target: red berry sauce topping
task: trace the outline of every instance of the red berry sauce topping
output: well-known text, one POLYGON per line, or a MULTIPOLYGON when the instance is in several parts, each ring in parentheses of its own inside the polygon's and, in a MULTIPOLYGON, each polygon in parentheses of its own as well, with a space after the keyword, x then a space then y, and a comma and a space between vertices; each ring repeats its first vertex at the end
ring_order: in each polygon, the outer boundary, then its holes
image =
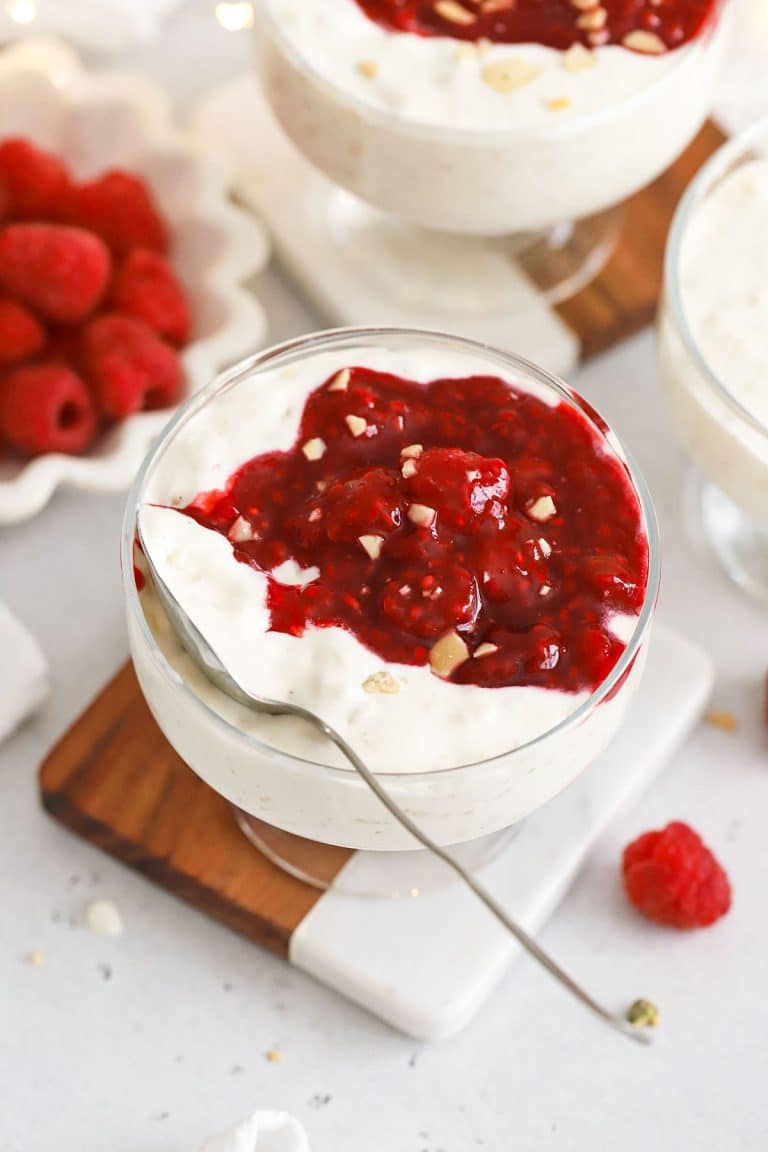
POLYGON ((388 30, 413 33, 425 36, 446 36, 469 41, 487 40, 505 43, 537 43, 564 51, 579 41, 586 46, 623 43, 629 35, 626 46, 645 53, 675 49, 697 37, 716 12, 721 0, 594 0, 593 4, 571 0, 356 0, 366 15, 388 30), (651 33, 661 44, 654 47, 649 39, 632 37, 635 32, 651 33))
POLYGON ((290 558, 303 568, 318 567, 320 576, 302 588, 285 586, 270 576, 268 598, 272 630, 300 636, 307 626, 345 628, 386 662, 430 665, 435 673, 455 682, 486 686, 535 685, 571 692, 597 689, 625 648, 608 627, 611 614, 639 614, 644 598, 649 561, 640 505, 624 464, 606 451, 601 436, 581 413, 563 401, 554 407, 493 377, 439 379, 425 385, 358 367, 341 371, 308 396, 294 448, 255 457, 233 474, 224 490, 200 494, 184 511, 201 524, 229 537, 236 559, 268 573, 290 558))

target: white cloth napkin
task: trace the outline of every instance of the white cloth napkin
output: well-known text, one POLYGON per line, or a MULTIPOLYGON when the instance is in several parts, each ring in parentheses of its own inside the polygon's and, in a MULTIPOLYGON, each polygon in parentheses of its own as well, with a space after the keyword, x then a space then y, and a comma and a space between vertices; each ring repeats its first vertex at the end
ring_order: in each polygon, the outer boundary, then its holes
POLYGON ((0 742, 14 730, 18 724, 42 702, 48 691, 48 675, 46 662, 36 641, 23 625, 10 612, 0 601, 0 742))
POLYGON ((179 5, 182 0, 6 0, 0 6, 0 39, 14 39, 26 36, 54 35, 64 37, 90 49, 113 51, 123 49, 157 34, 165 17, 179 5))
POLYGON ((234 1128, 211 1138, 202 1145, 198 1152, 311 1152, 304 1129, 298 1121, 285 1112, 269 1111, 255 1112, 249 1119, 234 1128))

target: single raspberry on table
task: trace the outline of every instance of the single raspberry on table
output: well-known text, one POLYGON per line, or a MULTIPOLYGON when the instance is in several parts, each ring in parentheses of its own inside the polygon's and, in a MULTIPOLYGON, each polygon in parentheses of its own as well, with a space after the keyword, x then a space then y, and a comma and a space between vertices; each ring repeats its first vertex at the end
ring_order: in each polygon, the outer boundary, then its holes
POLYGON ((66 218, 71 222, 98 234, 116 256, 124 256, 137 247, 165 253, 168 246, 168 230, 165 222, 146 183, 138 175, 119 169, 114 169, 91 181, 73 188, 67 196, 66 218))
POLYGON ((85 374, 101 410, 110 418, 121 419, 140 410, 168 407, 180 399, 183 382, 182 366, 176 352, 164 342, 140 319, 116 313, 109 313, 90 319, 83 332, 82 359, 85 374))
POLYGON ((57 215, 58 204, 69 186, 70 180, 67 168, 58 157, 36 146, 24 137, 13 137, 0 142, 0 187, 5 207, 4 216, 15 219, 40 219, 57 215))
POLYGON ((18 361, 34 356, 41 352, 46 343, 46 332, 35 316, 19 303, 7 297, 0 297, 0 366, 6 366, 18 361))
POLYGON ((725 871, 695 831, 682 822, 671 822, 664 830, 646 832, 626 847, 623 854, 622 869, 625 888, 631 904, 649 919, 682 929, 705 927, 714 923, 729 910, 731 903, 731 887, 725 871))
POLYGON ((32 457, 51 451, 79 455, 89 446, 97 430, 97 418, 93 402, 83 381, 63 364, 53 361, 45 361, 12 369, 0 382, 0 438, 21 454, 32 457))
POLYGON ((52 224, 25 223, 10 225, 0 231, 0 288, 47 319, 64 324, 76 323, 92 312, 103 296, 111 272, 111 262, 108 250, 99 238, 81 229, 52 224))
POLYGON ((137 317, 145 322, 159 335, 176 344, 183 344, 188 339, 190 324, 189 311, 184 291, 179 281, 165 259, 156 252, 146 249, 134 249, 114 276, 111 292, 111 302, 115 310, 137 317))

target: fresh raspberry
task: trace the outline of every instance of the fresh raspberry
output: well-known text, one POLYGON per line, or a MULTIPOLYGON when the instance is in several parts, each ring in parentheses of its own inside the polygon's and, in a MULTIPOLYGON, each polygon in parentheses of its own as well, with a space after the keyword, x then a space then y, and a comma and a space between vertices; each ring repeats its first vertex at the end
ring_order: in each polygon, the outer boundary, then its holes
POLYGON ((328 537, 332 540, 354 542, 363 534, 390 534, 403 522, 403 502, 399 487, 399 477, 395 471, 384 468, 374 468, 356 474, 332 484, 324 495, 323 501, 325 510, 324 521, 328 537))
POLYGON ((408 489, 412 499, 427 506, 437 509, 442 522, 455 529, 471 531, 485 517, 502 518, 510 486, 509 473, 502 459, 484 457, 472 452, 449 448, 428 449, 416 462, 415 471, 408 481, 408 489))
POLYGON ((552 576, 548 556, 544 554, 527 526, 517 527, 511 519, 505 529, 481 538, 478 551, 482 576, 482 591, 492 601, 507 604, 518 611, 537 615, 547 588, 551 586, 552 576))
POLYGON ((117 313, 109 313, 90 320, 83 332, 83 361, 86 375, 101 409, 109 418, 120 419, 140 410, 168 407, 180 398, 183 381, 181 365, 176 352, 161 340, 143 321, 117 313))
POLYGON ((682 929, 710 926, 730 909, 731 891, 727 874, 696 832, 684 823, 672 822, 664 830, 647 832, 626 847, 623 854, 622 868, 625 887, 629 900, 637 910, 650 919, 682 929))
POLYGON ((420 637, 436 637, 453 628, 474 623, 479 607, 477 587, 473 576, 463 567, 453 564, 449 568, 427 571, 417 568, 404 570, 397 576, 386 579, 383 584, 381 604, 384 615, 400 629, 420 637))
POLYGON ((111 302, 116 311, 139 317, 159 335, 176 344, 183 344, 188 339, 190 322, 188 308, 183 288, 167 262, 160 254, 147 249, 134 249, 114 277, 111 293, 111 302))
POLYGON ((167 227, 147 185, 138 175, 119 169, 113 169, 96 179, 73 189, 70 197, 67 216, 71 221, 98 234, 115 255, 124 256, 137 247, 165 252, 168 245, 167 227))
POLYGON ((46 332, 33 314, 21 305, 6 297, 0 297, 0 365, 5 366, 38 354, 46 344, 46 332))
POLYGON ((64 194, 69 185, 69 175, 66 167, 58 157, 37 147, 29 141, 19 136, 0 142, 0 185, 3 189, 6 209, 2 214, 15 219, 41 219, 56 215, 56 203, 64 194))
POLYGON ((49 452, 59 452, 76 455, 82 453, 91 443, 97 428, 97 418, 93 402, 83 381, 64 365, 52 360, 16 368, 7 374, 0 385, 0 436, 12 447, 25 456, 34 456, 49 452))
POLYGON ((57 225, 28 223, 11 225, 0 231, 0 288, 50 320, 66 324, 75 323, 85 318, 98 304, 107 286, 111 264, 109 252, 99 238, 80 229, 57 225))

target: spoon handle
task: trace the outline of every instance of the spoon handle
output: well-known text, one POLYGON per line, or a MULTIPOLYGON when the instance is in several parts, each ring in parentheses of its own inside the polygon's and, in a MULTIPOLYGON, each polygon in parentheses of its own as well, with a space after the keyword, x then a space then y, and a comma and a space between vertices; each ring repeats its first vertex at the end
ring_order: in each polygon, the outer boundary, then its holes
POLYGON ((603 1007, 553 960, 520 925, 516 923, 480 882, 448 851, 439 845, 420 829, 392 798, 354 750, 339 733, 319 717, 302 709, 301 713, 324 733, 338 748, 393 817, 425 848, 445 863, 473 892, 503 926, 529 954, 589 1009, 612 1028, 638 1043, 647 1045, 651 1042, 648 1034, 631 1025, 622 1018, 603 1007))

